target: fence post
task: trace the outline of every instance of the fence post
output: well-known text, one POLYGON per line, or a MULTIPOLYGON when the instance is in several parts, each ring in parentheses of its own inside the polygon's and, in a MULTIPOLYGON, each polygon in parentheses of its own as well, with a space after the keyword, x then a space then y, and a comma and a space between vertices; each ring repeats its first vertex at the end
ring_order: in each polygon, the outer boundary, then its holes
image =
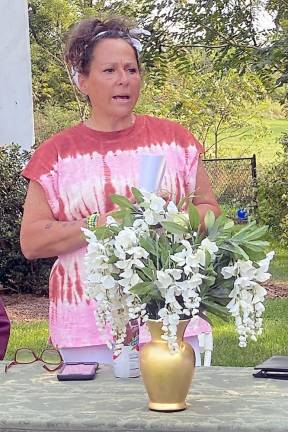
POLYGON ((257 180, 257 176, 256 161, 256 156, 254 153, 251 159, 252 176, 252 178, 255 180, 257 180))
POLYGON ((258 221, 258 217, 257 212, 258 206, 257 185, 257 173, 256 156, 254 153, 251 159, 251 172, 253 181, 252 185, 253 183, 252 189, 253 187, 254 201, 254 213, 256 221, 256 222, 258 221))

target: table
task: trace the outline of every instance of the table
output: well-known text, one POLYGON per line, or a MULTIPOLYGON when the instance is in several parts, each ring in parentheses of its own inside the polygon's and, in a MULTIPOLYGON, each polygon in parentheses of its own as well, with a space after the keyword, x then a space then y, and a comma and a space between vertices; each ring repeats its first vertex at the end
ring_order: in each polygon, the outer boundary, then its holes
POLYGON ((5 375, 4 370, 4 362, 0 362, 0 432, 44 431, 97 432, 130 432, 135 431, 164 432, 245 432, 281 432, 288 431, 288 381, 252 378, 252 368, 239 368, 223 367, 197 368, 187 400, 189 406, 187 410, 173 413, 159 413, 147 410, 147 395, 140 378, 128 379, 115 379, 110 366, 101 366, 94 381, 78 382, 59 382, 55 373, 50 374, 44 370, 40 364, 13 366, 5 375))

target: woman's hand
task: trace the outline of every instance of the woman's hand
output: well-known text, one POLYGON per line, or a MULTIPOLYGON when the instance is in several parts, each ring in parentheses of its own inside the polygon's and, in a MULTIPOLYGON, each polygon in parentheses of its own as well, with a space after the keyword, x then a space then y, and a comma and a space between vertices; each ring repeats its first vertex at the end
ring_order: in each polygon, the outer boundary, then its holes
POLYGON ((115 211, 116 210, 111 210, 113 211, 110 211, 106 213, 100 214, 98 217, 96 222, 97 226, 102 226, 106 224, 107 222, 107 220, 108 216, 112 215, 115 211))

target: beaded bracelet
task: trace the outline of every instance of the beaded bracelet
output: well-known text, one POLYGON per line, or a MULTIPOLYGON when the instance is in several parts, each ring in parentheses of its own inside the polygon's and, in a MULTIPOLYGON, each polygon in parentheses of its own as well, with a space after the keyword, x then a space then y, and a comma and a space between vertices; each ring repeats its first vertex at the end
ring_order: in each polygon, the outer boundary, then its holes
POLYGON ((97 223, 98 215, 97 213, 94 213, 92 214, 86 218, 86 224, 88 229, 92 231, 97 227, 97 223))

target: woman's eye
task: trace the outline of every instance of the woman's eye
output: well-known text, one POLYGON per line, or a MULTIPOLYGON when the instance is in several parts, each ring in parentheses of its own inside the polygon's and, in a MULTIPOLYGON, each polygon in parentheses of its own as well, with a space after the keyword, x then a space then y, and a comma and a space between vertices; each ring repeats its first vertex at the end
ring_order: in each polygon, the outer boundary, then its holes
POLYGON ((136 68, 129 68, 128 71, 129 73, 134 74, 138 71, 137 70, 136 68))
POLYGON ((111 73, 115 70, 112 68, 108 68, 103 71, 106 73, 111 73))

